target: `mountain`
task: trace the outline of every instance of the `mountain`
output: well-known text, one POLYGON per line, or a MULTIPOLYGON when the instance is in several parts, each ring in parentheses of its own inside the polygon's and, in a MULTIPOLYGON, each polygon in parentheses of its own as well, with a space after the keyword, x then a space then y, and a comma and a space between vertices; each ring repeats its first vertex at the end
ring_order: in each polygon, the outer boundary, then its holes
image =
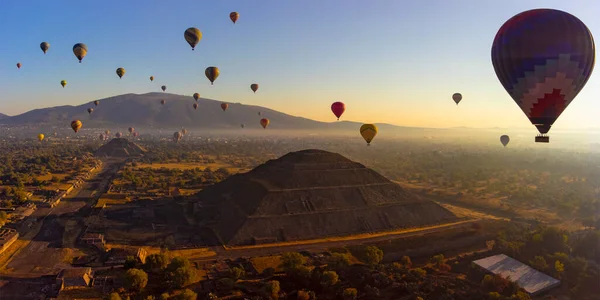
POLYGON ((10 116, 0 113, 0 120, 5 119, 10 117, 10 116))
POLYGON ((134 143, 124 138, 114 138, 104 145, 99 148, 95 153, 96 156, 105 157, 129 157, 142 156, 146 151, 145 149, 134 143))
MULTIPOLYGON (((239 128, 240 124, 245 124, 247 128, 260 128, 259 120, 264 117, 268 118, 271 122, 270 127, 280 129, 319 129, 324 128, 357 130, 361 123, 344 121, 327 123, 290 115, 259 106, 245 105, 238 103, 230 103, 226 112, 222 111, 220 101, 201 98, 198 102, 199 108, 195 111, 192 106, 194 102, 193 97, 164 93, 148 93, 146 94, 127 94, 101 99, 99 105, 95 106, 92 102, 77 106, 63 106, 37 109, 15 116, 0 120, 4 124, 44 124, 61 125, 68 124, 75 119, 81 120, 84 124, 84 128, 91 128, 112 125, 132 126, 142 128, 146 127, 177 128, 183 127, 190 128, 209 128, 216 129, 239 128), (90 116, 86 110, 93 107, 94 111, 90 116), (160 104, 160 100, 166 100, 165 106, 160 104)), ((390 127, 401 127, 387 124, 378 124, 381 128, 390 127)))
POLYGON ((246 173, 233 175, 221 182, 206 188, 197 194, 198 199, 194 211, 198 219, 204 220, 209 228, 214 232, 223 244, 232 246, 312 239, 331 236, 351 235, 370 232, 378 232, 410 227, 417 227, 453 221, 457 219, 455 215, 436 203, 411 192, 361 164, 350 160, 339 154, 320 150, 311 149, 289 153, 277 159, 269 161, 246 173))

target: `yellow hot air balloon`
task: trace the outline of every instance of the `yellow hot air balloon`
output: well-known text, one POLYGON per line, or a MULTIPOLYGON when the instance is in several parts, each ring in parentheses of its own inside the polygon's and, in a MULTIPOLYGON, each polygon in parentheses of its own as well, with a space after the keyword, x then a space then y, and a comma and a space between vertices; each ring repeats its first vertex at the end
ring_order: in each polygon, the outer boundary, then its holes
POLYGON ((116 71, 116 73, 119 77, 120 78, 125 75, 126 71, 124 68, 118 68, 116 71))
POLYGON ((200 96, 200 94, 199 93, 195 93, 194 92, 193 97, 197 102, 199 100, 200 96))
POLYGON ((43 140, 45 136, 43 135, 45 134, 41 134, 41 133, 37 135, 38 140, 41 141, 43 140))
POLYGON ((378 133, 378 129, 376 125, 372 124, 363 124, 360 128, 360 133, 364 139, 367 143, 367 145, 370 145, 370 143, 377 134, 378 133))
POLYGON ((78 43, 73 46, 73 51, 74 55, 78 58, 79 62, 80 64, 86 55, 88 51, 88 49, 86 45, 82 43, 78 43))
POLYGON ((71 127, 75 132, 76 134, 82 126, 82 122, 79 120, 75 120, 71 122, 71 127))
POLYGON ((212 86, 215 80, 216 80, 220 73, 219 69, 216 67, 212 66, 205 69, 205 76, 208 78, 211 83, 212 86))
POLYGON ((184 33, 184 37, 185 39, 192 48, 192 50, 194 50, 196 45, 197 45, 202 38, 202 34, 200 30, 194 27, 189 27, 184 33))
POLYGON ((59 83, 61 84, 63 88, 67 85, 67 81, 65 80, 63 80, 59 83))
POLYGON ((150 76, 150 78, 149 78, 151 82, 154 80, 154 76, 150 76))

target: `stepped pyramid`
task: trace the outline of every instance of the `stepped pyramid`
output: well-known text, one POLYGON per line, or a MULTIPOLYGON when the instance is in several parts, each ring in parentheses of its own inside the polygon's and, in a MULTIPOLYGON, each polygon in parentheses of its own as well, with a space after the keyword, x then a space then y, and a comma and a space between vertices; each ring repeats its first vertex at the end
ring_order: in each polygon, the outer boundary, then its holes
POLYGON ((113 157, 131 157, 142 156, 146 151, 145 149, 135 143, 130 141, 125 138, 114 138, 104 145, 99 148, 95 153, 96 156, 113 157))

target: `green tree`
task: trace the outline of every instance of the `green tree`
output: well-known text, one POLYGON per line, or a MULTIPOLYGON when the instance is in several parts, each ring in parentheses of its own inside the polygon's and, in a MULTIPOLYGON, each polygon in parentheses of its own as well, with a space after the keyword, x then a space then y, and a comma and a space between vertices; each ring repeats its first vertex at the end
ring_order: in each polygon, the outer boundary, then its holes
POLYGON ((292 272, 298 268, 298 267, 303 265, 307 262, 304 256, 297 252, 286 252, 288 253, 284 253, 281 257, 281 266, 286 273, 292 272))
POLYGON ((186 289, 175 297, 173 297, 177 300, 196 300, 197 298, 197 294, 191 290, 190 289, 186 289))
POLYGON ((167 255, 163 253, 155 253, 157 254, 152 254, 147 256, 145 266, 144 266, 147 271, 152 272, 158 272, 162 271, 168 267, 169 261, 167 255))
POLYGON ((140 291, 144 289, 148 282, 148 277, 147 273, 142 270, 133 268, 126 272, 124 277, 125 287, 131 290, 140 291))
POLYGON ((133 256, 127 256, 126 261, 125 259, 124 267, 126 270, 134 268, 136 268, 138 263, 137 259, 133 256))
POLYGON ((243 278, 245 275, 245 273, 244 269, 237 267, 233 267, 230 271, 230 275, 233 280, 237 280, 243 278))
POLYGON ((333 286, 338 283, 339 279, 339 278, 338 274, 334 271, 324 271, 321 276, 321 285, 325 288, 329 288, 333 286))
POLYGON ((564 271, 564 264, 562 263, 558 260, 556 260, 554 266, 555 271, 559 278, 564 271))
POLYGON ((169 293, 168 293, 164 292, 166 293, 162 293, 159 298, 161 300, 168 300, 170 296, 169 293))
POLYGON ((173 258, 167 267, 168 270, 173 271, 179 268, 183 267, 187 268, 191 268, 192 266, 191 262, 186 258, 179 256, 177 256, 173 258))
POLYGON ((517 293, 513 294, 510 299, 511 300, 531 300, 531 297, 526 293, 521 291, 517 291, 517 293))
POLYGON ((347 288, 343 290, 343 299, 346 300, 356 300, 358 292, 357 293, 357 289, 353 288, 347 288))
POLYGON ((329 264, 332 268, 336 269, 348 267, 351 264, 350 255, 349 253, 333 253, 330 258, 329 260, 329 264))
POLYGON ((379 248, 375 246, 367 246, 365 250, 365 260, 364 262, 371 265, 375 265, 379 264, 382 260, 384 255, 382 250, 379 248))
POLYGON ((196 277, 196 273, 194 269, 191 267, 181 267, 171 272, 169 277, 170 277, 173 286, 177 288, 181 288, 188 285, 194 281, 196 277))
POLYGON ((535 268, 541 271, 545 271, 548 267, 548 265, 544 257, 542 256, 535 256, 533 260, 530 260, 530 265, 535 268))
POLYGON ((122 299, 118 293, 114 292, 110 294, 108 298, 110 300, 120 300, 122 299))
POLYGON ((265 294, 271 299, 275 299, 275 300, 279 298, 280 289, 280 285, 279 281, 275 280, 271 280, 266 283, 264 287, 265 294))
POLYGON ((444 262, 445 258, 443 254, 439 254, 434 256, 430 259, 430 263, 435 264, 433 265, 438 266, 444 262))

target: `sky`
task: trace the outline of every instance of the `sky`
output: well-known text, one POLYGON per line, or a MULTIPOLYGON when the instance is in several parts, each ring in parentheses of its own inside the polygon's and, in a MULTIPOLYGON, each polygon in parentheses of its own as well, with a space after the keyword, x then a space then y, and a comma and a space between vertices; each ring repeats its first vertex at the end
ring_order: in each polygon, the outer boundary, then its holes
MULTIPOLYGON (((63 105, 76 105, 120 94, 160 92, 160 85, 166 85, 169 93, 188 95, 198 92, 204 98, 263 106, 286 113, 322 121, 335 121, 329 105, 339 100, 346 104, 345 120, 425 127, 514 127, 535 129, 498 81, 491 62, 491 45, 496 32, 506 20, 523 11, 536 8, 555 8, 571 13, 584 22, 596 37, 600 35, 600 3, 596 0, 526 0, 433 0, 411 1, 389 0, 192 0, 182 0, 24 1, 0 0, 0 112, 13 115, 39 108, 63 105), (188 27, 198 27, 204 35, 194 52, 182 35, 188 27), (72 52, 73 45, 80 42, 87 44, 89 52, 80 65, 72 52), (218 66, 221 74, 212 87, 203 72, 207 66, 218 66), (456 92, 462 93, 463 99, 458 108, 450 97, 456 92), (241 16, 235 25, 228 19, 231 11, 237 11, 241 16), (50 50, 44 55, 39 46, 42 41, 50 42, 50 50), (126 69, 126 75, 120 80, 114 71, 120 66, 126 69), (251 82, 261 86, 255 95, 250 90, 251 82), (59 86, 62 79, 69 81, 66 89, 59 86), (17 61, 22 63, 21 69, 16 68, 17 61)), ((600 127, 600 71, 596 70, 578 96, 555 123, 553 128, 572 129, 600 127)))

